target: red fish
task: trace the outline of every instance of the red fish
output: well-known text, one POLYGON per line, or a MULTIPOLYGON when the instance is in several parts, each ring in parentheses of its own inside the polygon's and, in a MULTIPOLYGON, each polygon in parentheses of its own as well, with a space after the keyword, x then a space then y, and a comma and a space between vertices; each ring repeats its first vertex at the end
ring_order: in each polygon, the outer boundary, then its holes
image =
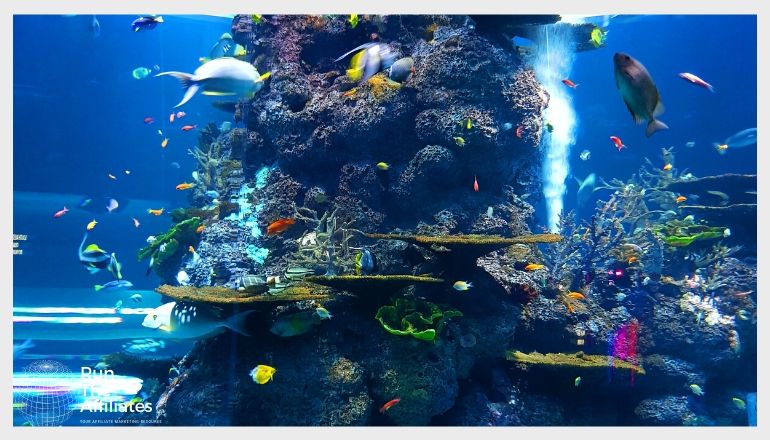
POLYGON ((181 128, 181 130, 186 131, 188 131, 193 130, 197 128, 197 124, 195 125, 186 125, 181 128))
POLYGON ((58 218, 62 216, 69 211, 66 207, 65 205, 62 210, 56 212, 53 216, 54 218, 58 218))
POLYGON ((615 145, 619 152, 622 148, 626 148, 626 147, 621 140, 621 139, 616 136, 610 136, 610 139, 615 145))
POLYGON ((574 89, 579 85, 575 83, 569 79, 564 79, 563 78, 562 83, 574 89))
POLYGON ((291 218, 283 218, 277 220, 270 224, 267 228, 267 235, 276 235, 281 233, 287 230, 291 225, 295 224, 295 220, 291 218))
POLYGON ((144 123, 149 125, 150 124, 154 123, 154 118, 150 117, 145 117, 143 121, 144 121, 144 123))
POLYGON ((518 138, 522 138, 523 137, 523 133, 524 127, 522 126, 518 126, 515 133, 518 138))
POLYGON ((386 403, 380 408, 379 413, 383 413, 389 409, 396 404, 400 402, 401 398, 394 398, 386 403))
POLYGON ((479 190, 479 186, 475 175, 474 178, 474 182, 473 186, 474 192, 478 192, 479 190))
POLYGON ((707 89, 713 93, 715 93, 713 86, 695 75, 690 73, 684 72, 686 73, 679 73, 679 77, 691 83, 707 89))

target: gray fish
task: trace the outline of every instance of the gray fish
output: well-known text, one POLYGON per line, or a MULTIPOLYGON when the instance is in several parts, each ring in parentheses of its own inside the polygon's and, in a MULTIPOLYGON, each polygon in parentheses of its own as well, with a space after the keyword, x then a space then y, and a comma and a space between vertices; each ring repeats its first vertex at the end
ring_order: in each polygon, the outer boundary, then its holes
POLYGON ((576 177, 573 176, 578 183, 579 187, 577 194, 577 201, 579 205, 583 205, 590 200, 591 196, 595 189, 596 183, 596 177, 595 173, 591 173, 582 181, 576 177))
POLYGON ((314 326, 320 324, 321 318, 313 311, 300 311, 300 312, 284 315, 278 318, 270 329, 270 332, 281 337, 287 337, 299 335, 309 332, 314 326))
POLYGON ((633 118, 634 122, 638 124, 646 120, 648 124, 645 133, 648 138, 657 131, 670 128, 665 124, 655 118, 664 112, 664 108, 658 90, 652 78, 647 70, 639 61, 624 53, 615 53, 614 61, 616 85, 633 118))
POLYGON ((314 275, 315 271, 311 269, 302 267, 293 266, 293 267, 288 268, 285 275, 288 280, 297 281, 301 280, 307 276, 314 275))
POLYGON ((235 43, 232 36, 228 33, 224 33, 217 42, 213 46, 210 51, 209 58, 213 60, 214 59, 226 56, 232 56, 235 48, 235 43))
POLYGON ((130 281, 119 279, 121 280, 114 280, 107 283, 103 285, 95 285, 94 287, 95 291, 119 291, 129 289, 134 286, 130 281))
POLYGON ((410 57, 406 57, 398 60, 392 64, 388 70, 388 77, 392 80, 400 83, 408 79, 410 75, 414 72, 414 60, 410 57))

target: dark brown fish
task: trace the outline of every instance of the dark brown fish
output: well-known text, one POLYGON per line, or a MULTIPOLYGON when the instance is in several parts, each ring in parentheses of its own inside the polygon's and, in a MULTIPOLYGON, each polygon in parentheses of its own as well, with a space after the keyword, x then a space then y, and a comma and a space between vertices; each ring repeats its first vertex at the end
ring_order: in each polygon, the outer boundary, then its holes
POLYGON ((646 68, 639 61, 624 53, 615 53, 614 58, 614 68, 616 85, 636 124, 646 120, 648 123, 645 136, 649 137, 657 131, 669 128, 666 124, 655 118, 665 111, 657 88, 646 68))

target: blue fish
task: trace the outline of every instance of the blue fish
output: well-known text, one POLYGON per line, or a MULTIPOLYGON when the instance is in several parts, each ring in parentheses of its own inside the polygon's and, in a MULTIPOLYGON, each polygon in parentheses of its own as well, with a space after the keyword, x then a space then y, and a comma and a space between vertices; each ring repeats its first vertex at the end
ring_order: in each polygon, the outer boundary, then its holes
POLYGON ((211 197, 209 198, 215 199, 219 197, 219 193, 217 191, 213 190, 206 191, 206 196, 211 197))
POLYGON ((367 247, 363 247, 360 253, 356 255, 355 265, 356 267, 356 273, 360 275, 361 274, 367 275, 375 271, 376 267, 376 260, 373 254, 367 247))
POLYGON ((162 16, 153 16, 151 17, 140 17, 132 22, 132 29, 135 33, 141 30, 149 30, 153 29, 160 23, 164 22, 162 16))
POLYGON ((130 289, 134 285, 130 281, 124 280, 114 280, 102 285, 95 285, 94 287, 95 291, 118 291, 130 289))

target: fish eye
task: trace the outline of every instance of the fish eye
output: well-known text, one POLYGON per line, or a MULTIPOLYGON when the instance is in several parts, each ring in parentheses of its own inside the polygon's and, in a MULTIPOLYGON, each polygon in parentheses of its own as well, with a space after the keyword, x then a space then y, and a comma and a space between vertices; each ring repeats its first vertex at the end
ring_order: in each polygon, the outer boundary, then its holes
POLYGON ((157 318, 157 315, 153 315, 152 318, 154 320, 158 319, 157 318))
POLYGON ((629 59, 630 61, 630 56, 626 55, 624 55, 624 59, 628 61, 629 59))

